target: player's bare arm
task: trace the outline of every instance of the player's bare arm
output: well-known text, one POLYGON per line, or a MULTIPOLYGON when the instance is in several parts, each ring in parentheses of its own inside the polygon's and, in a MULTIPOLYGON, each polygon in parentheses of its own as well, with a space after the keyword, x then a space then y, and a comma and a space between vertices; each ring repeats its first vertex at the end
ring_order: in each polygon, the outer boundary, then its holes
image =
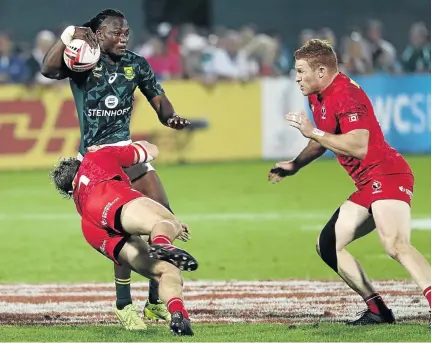
POLYGON ((322 145, 315 141, 311 139, 306 147, 302 151, 294 160, 290 161, 283 161, 276 163, 270 171, 268 175, 268 180, 272 183, 276 183, 281 181, 284 177, 293 175, 298 172, 298 170, 302 168, 318 158, 323 155, 326 150, 322 145))
POLYGON ((81 39, 89 43, 91 47, 96 47, 98 43, 95 35, 90 28, 84 27, 78 27, 70 26, 65 29, 61 36, 61 37, 47 53, 44 58, 41 68, 41 72, 45 77, 58 80, 63 79, 67 77, 66 68, 63 58, 63 53, 66 46, 73 39, 81 39))
POLYGON ((320 130, 314 127, 312 123, 304 111, 299 111, 301 112, 289 113, 285 116, 290 125, 298 129, 305 137, 310 138, 318 143, 323 147, 332 151, 337 154, 353 157, 362 160, 365 158, 368 150, 369 131, 365 129, 356 129, 344 134, 331 134, 320 130))
POLYGON ((149 100, 157 114, 160 122, 164 125, 173 129, 180 130, 184 128, 191 123, 186 119, 181 117, 176 114, 172 104, 168 98, 165 94, 161 94, 149 100))
POLYGON ((173 129, 179 130, 183 129, 191 123, 188 120, 177 115, 172 104, 168 98, 159 82, 158 82, 152 69, 148 62, 143 57, 138 60, 140 67, 138 86, 141 91, 150 103, 157 114, 160 122, 164 125, 173 129))

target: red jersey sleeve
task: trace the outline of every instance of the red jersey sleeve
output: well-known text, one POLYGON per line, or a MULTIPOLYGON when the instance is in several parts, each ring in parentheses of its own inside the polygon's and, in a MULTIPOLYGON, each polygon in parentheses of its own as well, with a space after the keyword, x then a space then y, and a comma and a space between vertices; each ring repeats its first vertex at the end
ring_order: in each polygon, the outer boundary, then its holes
POLYGON ((134 163, 135 165, 135 160, 136 148, 132 145, 126 145, 128 146, 123 146, 113 147, 113 154, 115 154, 118 160, 120 165, 123 167, 131 167, 134 163))
POLYGON ((132 145, 125 146, 106 146, 101 149, 94 152, 90 152, 87 154, 93 154, 91 158, 94 163, 103 165, 110 164, 117 164, 123 167, 128 167, 132 166, 135 162, 135 158, 136 148, 132 147, 132 145))
POLYGON ((356 129, 365 129, 369 130, 370 126, 369 121, 370 119, 366 105, 363 105, 358 101, 352 98, 346 98, 346 100, 342 102, 341 108, 338 111, 337 117, 341 133, 346 133, 356 129))
POLYGON ((137 163, 147 162, 153 159, 151 157, 148 153, 145 147, 139 142, 135 142, 129 145, 123 146, 109 147, 116 156, 119 162, 122 167, 129 167, 137 163))

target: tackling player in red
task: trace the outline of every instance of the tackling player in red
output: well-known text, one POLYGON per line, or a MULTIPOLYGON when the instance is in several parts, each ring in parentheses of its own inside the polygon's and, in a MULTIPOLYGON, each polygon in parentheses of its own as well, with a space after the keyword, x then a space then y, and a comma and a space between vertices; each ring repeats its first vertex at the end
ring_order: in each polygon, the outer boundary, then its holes
POLYGON ((159 297, 166 305, 171 315, 170 327, 173 334, 184 335, 193 335, 187 311, 183 303, 181 270, 194 271, 198 266, 197 261, 187 252, 170 244, 175 238, 188 241, 188 232, 168 209, 132 188, 131 182, 124 169, 140 163, 148 162, 154 159, 158 153, 157 147, 145 141, 141 141, 125 146, 91 146, 81 162, 75 158, 63 159, 51 173, 51 177, 58 191, 66 197, 73 197, 78 212, 81 216, 82 231, 85 238, 92 247, 119 265, 124 265, 144 276, 159 282, 159 297), (142 236, 150 236, 153 243, 150 248, 142 236))
POLYGON ((324 262, 328 265, 355 291, 364 299, 368 308, 360 318, 346 324, 359 325, 396 322, 392 312, 388 308, 363 271, 360 265, 345 248, 350 243, 376 229, 383 245, 388 255, 399 262, 410 274, 422 291, 431 306, 431 269, 426 259, 410 244, 411 222, 411 200, 413 195, 414 177, 409 165, 400 154, 386 142, 370 101, 365 92, 352 80, 344 74, 339 72, 336 55, 330 44, 324 41, 312 39, 295 52, 296 80, 303 95, 308 97, 316 126, 315 128, 304 111, 287 114, 286 118, 290 125, 298 129, 305 137, 310 138, 308 145, 294 160, 277 163, 270 171, 268 178, 273 183, 281 181, 284 177, 292 175, 319 157, 328 149, 334 152, 339 162, 353 180, 357 189, 335 212, 318 237, 317 250, 324 262))

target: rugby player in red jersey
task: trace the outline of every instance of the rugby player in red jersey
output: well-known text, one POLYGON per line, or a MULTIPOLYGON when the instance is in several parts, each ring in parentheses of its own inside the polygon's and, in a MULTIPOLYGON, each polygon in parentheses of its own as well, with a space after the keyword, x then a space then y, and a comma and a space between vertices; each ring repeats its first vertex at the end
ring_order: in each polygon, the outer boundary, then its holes
POLYGON ((386 142, 370 101, 365 92, 352 80, 344 74, 339 72, 336 55, 329 43, 316 39, 311 39, 295 52, 296 80, 303 95, 307 96, 316 127, 315 128, 304 111, 286 114, 286 118, 290 125, 296 128, 310 140, 307 146, 294 160, 277 163, 270 171, 268 178, 273 183, 281 181, 284 177, 293 175, 299 170, 321 156, 328 149, 334 152, 339 162, 353 180, 357 189, 335 212, 318 237, 317 250, 324 262, 329 266, 355 291, 363 298, 368 307, 360 318, 346 324, 359 325, 395 322, 395 318, 373 286, 359 264, 345 248, 350 243, 376 229, 383 245, 388 255, 399 262, 408 272, 423 292, 430 306, 431 298, 431 269, 426 259, 410 244, 411 222, 411 202, 414 184, 414 177, 409 165, 401 155, 386 142))
POLYGON ((141 141, 124 146, 91 146, 81 162, 76 158, 63 159, 51 173, 51 177, 58 191, 66 197, 73 197, 78 213, 82 216, 81 224, 84 237, 93 248, 118 264, 126 266, 144 276, 159 282, 159 295, 171 315, 170 327, 173 334, 182 335, 193 335, 188 313, 183 304, 181 270, 194 271, 198 266, 197 261, 187 252, 172 245, 174 239, 188 240, 188 232, 168 209, 132 188, 131 181, 124 169, 140 163, 148 162, 154 159, 158 153, 157 147, 145 141, 141 141), (152 242, 158 241, 163 243, 149 245, 141 236, 150 236, 152 242))

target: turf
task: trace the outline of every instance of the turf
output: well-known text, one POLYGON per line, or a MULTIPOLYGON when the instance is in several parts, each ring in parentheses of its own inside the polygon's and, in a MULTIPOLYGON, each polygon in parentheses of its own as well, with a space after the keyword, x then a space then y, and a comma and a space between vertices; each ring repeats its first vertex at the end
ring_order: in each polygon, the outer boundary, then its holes
POLYGON ((85 326, 67 327, 24 327, 20 328, 12 327, 0 327, 0 337, 10 342, 27 341, 62 342, 102 342, 172 342, 186 341, 191 342, 287 342, 293 341, 298 342, 405 342, 430 342, 430 326, 423 324, 414 324, 353 328, 349 328, 342 324, 330 324, 291 326, 275 324, 256 325, 252 324, 233 324, 229 325, 207 324, 195 325, 195 337, 172 337, 166 328, 159 326, 154 326, 144 333, 127 332, 116 326, 102 327, 89 327, 85 326))
MULTIPOLYGON (((270 185, 266 180, 267 172, 274 163, 261 161, 234 163, 157 166, 157 170, 164 183, 174 210, 180 219, 190 223, 193 237, 189 243, 181 245, 191 251, 200 262, 200 268, 197 272, 184 275, 186 279, 209 280, 324 279, 338 279, 337 275, 324 265, 315 252, 315 242, 320 230, 334 211, 354 190, 352 182, 334 160, 320 160, 278 185, 270 185)), ((62 199, 48 182, 47 171, 0 172, 2 195, 0 215, 0 248, 2 259, 1 283, 33 283, 95 281, 109 282, 113 280, 112 263, 91 249, 83 239, 79 225, 79 219, 72 202, 62 199)), ((360 329, 346 327, 340 324, 321 324, 317 327, 309 325, 289 326, 274 324, 211 324, 196 324, 196 336, 189 341, 430 341, 430 327, 425 324, 408 324, 360 329)), ((126 332, 115 326, 38 327, 5 327, 0 327, 0 341, 182 341, 186 339, 172 338, 163 326, 151 326, 146 334, 126 332)), ((349 249, 359 260, 372 279, 407 279, 408 275, 396 262, 387 257, 380 244, 376 232, 352 244, 349 249)), ((408 159, 414 171, 416 182, 412 210, 414 219, 430 219, 430 157, 412 156, 408 159)), ((429 230, 413 229, 412 244, 430 260, 431 243, 429 230)), ((133 281, 143 280, 139 275, 133 275, 133 281)))
MULTIPOLYGON (((193 274, 186 274, 185 278, 221 280, 233 279, 248 280, 298 278, 315 279, 333 279, 338 278, 318 257, 315 251, 316 236, 333 212, 354 189, 351 181, 334 160, 321 160, 302 170, 299 174, 276 185, 269 184, 265 179, 272 162, 258 162, 156 167, 168 192, 172 206, 178 217, 190 224, 193 237, 189 243, 182 245, 193 253, 200 262, 201 268, 193 274)), ((75 210, 73 202, 61 198, 49 183, 46 171, 14 173, 1 173, 2 186, 0 245, 2 253, 2 270, 0 282, 112 281, 112 263, 91 249, 82 237, 78 215, 75 210)), ((397 263, 387 257, 379 242, 377 234, 373 233, 353 244, 348 249, 360 260, 371 277, 381 279, 406 278, 407 274, 397 263)), ((430 218, 430 158, 412 156, 409 160, 415 173, 416 185, 413 203, 413 218, 430 218)), ((430 259, 430 230, 413 230, 411 243, 430 259)))

